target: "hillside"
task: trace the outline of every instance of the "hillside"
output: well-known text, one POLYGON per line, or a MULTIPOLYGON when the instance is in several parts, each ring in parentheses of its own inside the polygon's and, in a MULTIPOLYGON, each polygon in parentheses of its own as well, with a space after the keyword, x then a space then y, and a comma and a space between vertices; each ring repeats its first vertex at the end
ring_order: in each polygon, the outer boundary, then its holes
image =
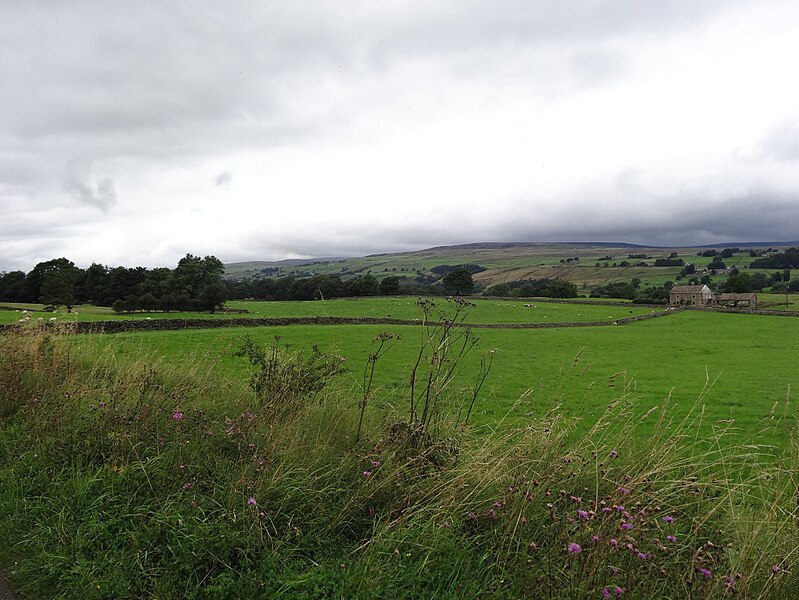
MULTIPOLYGON (((292 276, 301 277, 317 274, 327 274, 345 277, 370 274, 379 279, 389 275, 395 275, 410 282, 418 278, 436 277, 430 269, 442 265, 479 265, 483 270, 474 274, 474 281, 485 287, 519 280, 557 278, 575 283, 581 291, 612 282, 639 279, 642 286, 657 286, 679 279, 682 266, 654 267, 654 260, 674 257, 695 265, 700 272, 712 262, 712 257, 702 255, 715 246, 673 247, 669 248, 610 242, 485 242, 450 246, 441 246, 411 252, 376 254, 361 257, 296 259, 273 262, 255 261, 225 265, 227 277, 233 279, 292 276)), ((755 256, 750 256, 750 250, 757 255, 791 246, 787 243, 758 242, 745 244, 717 244, 717 249, 739 248, 738 252, 724 260, 727 267, 747 268, 755 256)))

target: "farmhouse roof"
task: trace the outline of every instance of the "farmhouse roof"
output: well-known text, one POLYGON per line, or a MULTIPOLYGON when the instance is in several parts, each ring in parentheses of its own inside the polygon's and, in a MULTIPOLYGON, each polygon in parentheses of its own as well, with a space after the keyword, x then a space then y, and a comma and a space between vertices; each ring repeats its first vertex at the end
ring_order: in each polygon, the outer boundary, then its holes
POLYGON ((701 293, 705 285, 676 285, 671 288, 671 293, 678 293, 697 294, 701 293))
POLYGON ((754 293, 724 293, 719 296, 719 301, 755 301, 758 296, 754 293))

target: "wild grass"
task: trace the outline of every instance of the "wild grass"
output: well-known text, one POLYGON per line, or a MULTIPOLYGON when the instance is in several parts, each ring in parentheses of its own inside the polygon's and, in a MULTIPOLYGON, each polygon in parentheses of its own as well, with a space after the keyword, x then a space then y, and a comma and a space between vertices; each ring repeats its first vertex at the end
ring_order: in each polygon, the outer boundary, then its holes
MULTIPOLYGON (((436 427, 426 427, 425 443, 409 443, 425 407, 385 409, 338 384, 328 362, 280 345, 258 350, 267 370, 256 360, 253 380, 224 378, 199 355, 189 363, 142 353, 117 355, 112 347, 73 336, 23 332, 0 338, 0 538, 0 556, 19 590, 41 598, 427 598, 729 598, 793 598, 799 589, 799 538, 796 515, 799 474, 796 452, 778 457, 766 447, 734 445, 726 428, 705 435, 701 397, 686 415, 674 420, 667 403, 646 412, 624 394, 584 431, 555 410, 541 417, 480 425, 465 424, 457 385, 446 384, 436 402, 436 427), (270 388, 260 373, 292 374, 308 386, 270 388)), ((440 343, 423 349, 416 381, 450 370, 431 355, 445 340, 429 336, 440 343)), ((254 362, 240 358, 244 370, 254 362)))

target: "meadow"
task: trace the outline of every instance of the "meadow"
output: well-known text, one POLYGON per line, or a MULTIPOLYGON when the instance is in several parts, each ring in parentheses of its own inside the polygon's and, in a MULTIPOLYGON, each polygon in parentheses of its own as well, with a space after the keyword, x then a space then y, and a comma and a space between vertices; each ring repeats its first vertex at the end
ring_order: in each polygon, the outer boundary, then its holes
MULTIPOLYGON (((799 390, 799 372, 795 368, 795 357, 799 351, 798 323, 793 318, 693 312, 687 311, 665 317, 614 327, 570 327, 530 330, 500 329, 474 329, 480 345, 461 365, 466 372, 473 371, 486 352, 496 348, 491 375, 485 384, 477 415, 487 425, 509 414, 519 421, 542 416, 555 407, 568 417, 582 417, 582 428, 588 428, 610 403, 621 397, 635 398, 643 412, 668 400, 673 418, 682 419, 700 397, 708 428, 729 425, 749 441, 758 441, 786 448, 796 423, 783 419, 776 430, 769 427, 775 403, 783 415, 792 390, 799 390)), ((116 354, 150 352, 165 360, 188 354, 219 371, 221 376, 231 378, 247 376, 240 359, 234 356, 245 335, 260 344, 271 344, 278 335, 280 344, 307 350, 314 346, 346 357, 346 385, 357 391, 376 337, 385 332, 402 336, 382 358, 375 372, 375 384, 384 392, 387 405, 401 402, 410 368, 418 350, 419 332, 414 326, 301 326, 125 333, 106 340, 116 354)), ((552 313, 584 313, 586 306, 551 304, 552 313)), ((353 310, 348 316, 367 314, 353 310)), ((377 303, 365 301, 365 308, 377 303)), ((496 314, 507 317, 503 309, 496 314)), ((354 308, 359 301, 348 302, 354 308)))
MULTIPOLYGON (((541 329, 501 329, 371 325, 254 327, 61 336, 33 327, 0 337, 0 533, 0 558, 18 589, 38 598, 421 598, 794 598, 799 587, 799 541, 796 526, 796 419, 791 394, 799 384, 795 363, 799 342, 795 318, 686 311, 616 327, 610 323, 644 307, 481 301, 465 318, 474 323, 509 323, 524 318, 562 322, 579 317, 608 321, 608 326, 541 329), (409 374, 415 374, 414 409, 409 408, 409 374), (460 354, 473 335, 479 340, 470 353, 460 354), (488 360, 492 365, 469 410, 488 360)), ((318 303, 250 303, 252 316, 302 316, 321 307, 343 316, 420 316, 413 299, 372 299, 318 303)), ((439 298, 430 315, 445 309, 439 298)))
MULTIPOLYGON (((43 305, 6 303, 17 310, 0 310, 0 323, 14 323, 23 318, 22 310, 28 309, 33 319, 41 318, 46 321, 53 317, 62 321, 95 322, 104 320, 156 318, 199 318, 296 317, 319 316, 344 317, 388 317, 411 320, 422 318, 416 303, 416 298, 400 297, 384 297, 382 298, 336 299, 320 301, 275 302, 248 300, 231 301, 226 304, 230 309, 243 310, 247 313, 211 313, 143 312, 117 314, 108 307, 77 306, 72 314, 62 310, 53 313, 41 312, 43 305)), ((474 307, 468 315, 468 323, 525 323, 611 321, 622 318, 650 313, 655 309, 649 307, 625 306, 621 303, 579 304, 556 301, 515 299, 511 301, 484 299, 474 299, 474 307)), ((444 309, 445 300, 441 297, 439 314, 444 309)))

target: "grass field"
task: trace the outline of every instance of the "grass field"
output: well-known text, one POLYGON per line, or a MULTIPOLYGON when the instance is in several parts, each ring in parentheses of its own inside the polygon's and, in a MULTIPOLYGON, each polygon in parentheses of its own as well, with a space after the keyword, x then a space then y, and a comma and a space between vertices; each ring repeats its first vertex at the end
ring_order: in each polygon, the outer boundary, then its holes
MULTIPOLYGON (((642 412, 654 406, 661 406, 669 395, 673 418, 682 418, 700 397, 707 428, 731 426, 747 438, 784 446, 795 421, 783 419, 776 430, 769 429, 775 404, 779 415, 792 408, 786 401, 799 386, 795 357, 799 351, 799 321, 793 318, 730 314, 687 312, 624 326, 591 328, 569 327, 541 330, 475 330, 481 346, 464 364, 466 386, 482 352, 497 348, 493 369, 484 390, 478 413, 480 422, 491 424, 510 412, 519 421, 531 416, 539 417, 556 406, 566 415, 583 418, 586 428, 616 399, 626 395, 639 399, 642 412)), ((401 404, 408 374, 418 346, 419 328, 407 326, 293 326, 275 328, 243 328, 121 334, 105 340, 120 353, 136 354, 144 350, 166 358, 190 354, 233 378, 246 377, 247 369, 241 359, 232 356, 246 334, 259 344, 271 344, 278 335, 281 343, 300 348, 318 347, 347 357, 348 387, 357 389, 369 354, 374 350, 373 338, 383 331, 402 335, 402 339, 379 363, 375 382, 384 389, 384 402, 401 404)), ((550 305, 551 310, 576 311, 597 307, 550 305)), ((366 302, 366 306, 379 305, 379 301, 366 302)), ((496 306, 498 317, 506 314, 496 306)))
MULTIPOLYGON (((157 318, 219 318, 332 316, 339 317, 390 317, 400 319, 416 319, 422 316, 413 297, 397 297, 393 298, 369 298, 298 302, 232 301, 227 304, 230 308, 247 310, 247 314, 235 313, 146 313, 116 314, 108 307, 78 306, 73 314, 68 314, 64 311, 54 313, 32 312, 32 318, 47 320, 52 317, 61 320, 85 322, 94 322, 103 320, 157 318)), ((573 304, 564 302, 515 300, 505 301, 478 298, 471 301, 476 305, 469 315, 469 323, 525 323, 611 321, 621 318, 650 313, 653 308, 634 306, 600 306, 589 304, 573 304)), ((0 323, 16 323, 23 315, 21 309, 40 311, 43 305, 7 304, 20 310, 0 310, 0 323)), ((446 299, 435 299, 437 306, 430 315, 435 318, 446 311, 446 299)))
MULTIPOLYGON (((40 328, 0 338, 0 540, 0 562, 18 588, 33 597, 101 599, 120 598, 576 598, 794 598, 799 585, 799 545, 796 532, 796 420, 791 393, 799 384, 795 363, 799 342, 796 318, 686 311, 621 326, 474 330, 481 340, 473 355, 439 364, 457 366, 457 376, 442 395, 442 413, 426 426, 407 415, 408 376, 422 339, 421 326, 303 326, 176 330, 105 335, 55 336, 40 328), (468 392, 482 356, 495 348, 494 363, 468 427, 453 417, 458 390, 468 392), (324 387, 328 376, 294 354, 315 347, 345 356, 345 372, 324 387), (403 336, 377 360, 373 393, 364 398, 363 373, 378 346, 373 339, 386 332, 403 336), (253 361, 234 355, 247 336, 258 345, 278 343, 287 350, 253 361), (249 387, 250 374, 267 374, 249 387)), ((322 306, 347 313, 401 313, 408 307, 373 298, 359 303, 251 304, 253 308, 305 314, 322 306)), ((539 310, 486 300, 475 308, 474 321, 510 319, 539 310)), ((587 308, 627 316, 630 307, 549 304, 547 317, 582 317, 587 308)), ((438 363, 428 349, 421 373, 438 363)))

